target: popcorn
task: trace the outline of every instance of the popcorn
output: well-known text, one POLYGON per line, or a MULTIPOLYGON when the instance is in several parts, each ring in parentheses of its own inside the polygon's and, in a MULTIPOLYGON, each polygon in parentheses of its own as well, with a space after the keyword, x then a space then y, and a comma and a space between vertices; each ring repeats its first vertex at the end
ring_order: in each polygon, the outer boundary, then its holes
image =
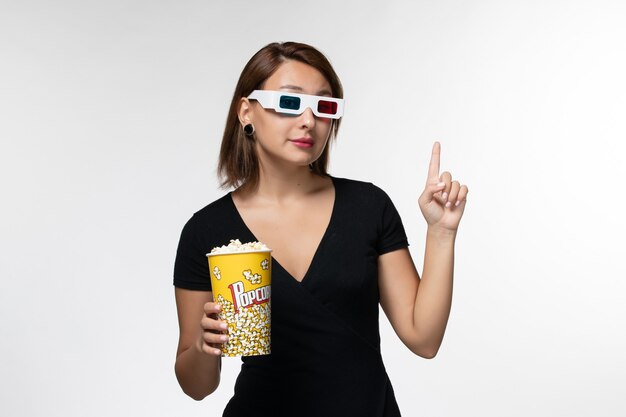
POLYGON ((241 243, 239 239, 231 239, 229 244, 218 247, 213 248, 210 253, 212 254, 216 254, 235 253, 239 252, 260 251, 269 251, 270 249, 264 244, 260 242, 255 242, 241 243))
POLYGON ((219 267, 215 266, 213 269, 213 273, 216 279, 219 280, 221 279, 221 273, 219 267))
POLYGON ((270 353, 270 338, 269 325, 271 321, 271 315, 270 302, 241 309, 237 312, 234 311, 234 305, 219 294, 217 301, 222 305, 222 310, 218 315, 220 319, 228 322, 228 330, 229 340, 223 344, 222 352, 224 356, 232 357, 237 356, 265 355, 270 353))
POLYGON ((242 273, 246 279, 252 283, 253 284, 260 284, 262 280, 262 276, 260 274, 254 273, 254 275, 250 269, 246 270, 245 269, 242 273))
POLYGON ((221 346, 222 356, 250 356, 270 354, 271 296, 271 250, 261 242, 253 242, 243 243, 237 239, 232 239, 228 245, 214 248, 207 254, 214 300, 222 305, 222 309, 218 315, 220 319, 227 323, 229 340, 221 346))

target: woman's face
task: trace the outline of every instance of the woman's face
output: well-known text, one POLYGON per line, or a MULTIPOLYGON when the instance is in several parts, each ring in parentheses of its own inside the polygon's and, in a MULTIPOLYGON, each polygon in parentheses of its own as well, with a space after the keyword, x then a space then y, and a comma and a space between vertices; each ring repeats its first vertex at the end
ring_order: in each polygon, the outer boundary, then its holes
MULTIPOLYGON (((319 158, 326 145, 330 133, 331 123, 330 119, 316 117, 308 107, 301 115, 289 115, 278 113, 271 109, 265 109, 255 100, 242 99, 240 110, 240 117, 244 123, 252 123, 255 129, 256 147, 260 162, 264 167, 268 163, 281 165, 285 164, 301 166, 307 166, 319 158)), ((299 61, 287 60, 267 79, 261 89, 322 96, 331 96, 331 87, 325 77, 315 68, 299 61)))

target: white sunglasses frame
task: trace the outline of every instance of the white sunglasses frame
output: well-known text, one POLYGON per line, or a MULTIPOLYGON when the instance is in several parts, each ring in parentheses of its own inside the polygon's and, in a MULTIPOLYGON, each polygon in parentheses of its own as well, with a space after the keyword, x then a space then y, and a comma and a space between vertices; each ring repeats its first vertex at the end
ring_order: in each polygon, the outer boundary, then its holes
POLYGON ((344 99, 336 98, 325 96, 319 96, 294 93, 284 91, 264 90, 255 90, 246 98, 255 100, 265 109, 272 109, 279 113, 297 115, 303 114, 306 108, 310 108, 315 116, 322 118, 338 119, 343 116, 344 108, 344 99), (300 98, 300 108, 296 110, 280 108, 280 97, 284 95, 300 98), (321 100, 337 103, 337 112, 334 114, 321 113, 317 111, 317 103, 321 100))

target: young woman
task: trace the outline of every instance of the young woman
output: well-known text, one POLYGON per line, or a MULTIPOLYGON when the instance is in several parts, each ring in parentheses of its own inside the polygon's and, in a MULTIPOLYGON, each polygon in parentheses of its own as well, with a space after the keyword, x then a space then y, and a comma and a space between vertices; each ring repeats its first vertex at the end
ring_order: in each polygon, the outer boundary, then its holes
POLYGON ((434 143, 426 184, 418 203, 428 225, 423 276, 421 280, 407 248, 408 244, 401 219, 388 196, 373 184, 329 176, 327 172, 329 141, 335 138, 343 110, 342 85, 327 59, 311 45, 288 42, 269 44, 254 55, 244 69, 237 84, 226 123, 218 167, 224 185, 235 189, 194 214, 183 228, 175 261, 174 282, 180 331, 175 370, 184 393, 199 401, 218 388, 221 368, 220 344, 227 340, 224 323, 216 318, 221 306, 213 302, 206 252, 233 239, 262 242, 273 249, 272 298, 272 351, 271 355, 242 357, 242 368, 223 416, 400 416, 399 409, 382 361, 378 322, 379 302, 401 341, 415 354, 425 358, 434 358, 442 341, 451 305, 455 235, 466 204, 467 187, 452 179, 450 172, 439 173, 440 144, 434 143))

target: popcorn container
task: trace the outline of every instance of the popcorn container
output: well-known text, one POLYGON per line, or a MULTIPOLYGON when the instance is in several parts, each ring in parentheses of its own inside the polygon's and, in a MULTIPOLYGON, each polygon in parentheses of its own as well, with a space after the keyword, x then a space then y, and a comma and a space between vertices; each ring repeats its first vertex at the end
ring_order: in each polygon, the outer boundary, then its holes
POLYGON ((271 250, 257 250, 226 253, 207 253, 214 302, 219 302, 223 308, 218 315, 220 319, 227 322, 229 340, 222 345, 222 355, 227 357, 266 355, 270 353, 271 296, 271 250))

